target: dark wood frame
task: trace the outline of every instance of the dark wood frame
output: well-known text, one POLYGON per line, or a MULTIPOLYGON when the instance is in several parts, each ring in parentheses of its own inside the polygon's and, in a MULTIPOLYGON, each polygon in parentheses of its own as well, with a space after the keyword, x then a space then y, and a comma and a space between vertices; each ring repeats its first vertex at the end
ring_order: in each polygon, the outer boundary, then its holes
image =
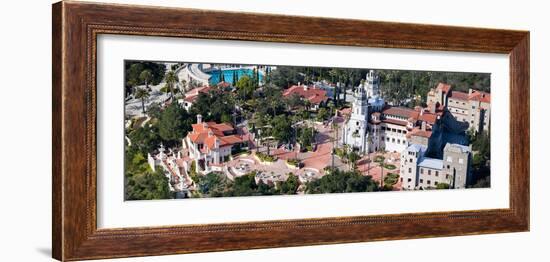
POLYGON ((52 163, 53 181, 53 257, 60 260, 75 260, 245 249, 368 241, 528 231, 529 225, 529 32, 475 28, 334 19, 210 11, 186 9, 73 2, 61 2, 53 5, 53 44, 52 49, 53 71, 52 163), (273 221, 142 228, 98 229, 96 225, 96 42, 98 34, 116 34, 280 42, 454 51, 464 51, 508 54, 510 58, 510 95, 511 99, 510 118, 510 208, 472 211, 421 213, 273 221))

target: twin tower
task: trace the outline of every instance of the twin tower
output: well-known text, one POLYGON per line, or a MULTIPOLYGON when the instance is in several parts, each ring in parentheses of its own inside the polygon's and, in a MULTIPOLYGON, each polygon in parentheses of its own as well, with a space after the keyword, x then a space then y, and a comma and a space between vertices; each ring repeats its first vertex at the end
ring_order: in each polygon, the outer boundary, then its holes
POLYGON ((351 115, 347 123, 343 128, 342 140, 342 144, 350 146, 352 148, 357 150, 362 153, 366 153, 369 152, 369 141, 368 125, 370 112, 379 112, 384 107, 384 101, 380 96, 380 81, 379 77, 374 70, 370 70, 365 79, 356 89, 354 96, 354 100, 352 103, 352 110, 351 115))

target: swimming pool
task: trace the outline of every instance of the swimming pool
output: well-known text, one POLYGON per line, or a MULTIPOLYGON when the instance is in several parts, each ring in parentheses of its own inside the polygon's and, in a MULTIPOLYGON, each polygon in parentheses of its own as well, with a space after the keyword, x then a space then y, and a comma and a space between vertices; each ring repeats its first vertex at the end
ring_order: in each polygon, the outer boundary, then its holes
MULTIPOLYGON (((233 83, 233 79, 234 75, 236 77, 236 81, 234 82, 237 82, 241 77, 246 75, 250 77, 253 77, 254 72, 252 69, 244 68, 240 68, 236 69, 222 69, 221 72, 223 75, 224 80, 229 83, 233 83)), ((208 72, 211 76, 209 80, 210 84, 214 85, 220 82, 221 74, 220 75, 220 70, 213 70, 215 71, 208 72)), ((260 81, 263 81, 263 76, 260 72, 259 77, 260 81)))

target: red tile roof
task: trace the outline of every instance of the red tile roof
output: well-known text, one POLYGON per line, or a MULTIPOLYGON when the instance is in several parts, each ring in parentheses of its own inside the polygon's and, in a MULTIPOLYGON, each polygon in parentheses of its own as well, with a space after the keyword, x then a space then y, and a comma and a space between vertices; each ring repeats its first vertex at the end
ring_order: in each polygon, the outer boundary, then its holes
POLYGON ((283 93, 283 97, 288 97, 294 94, 295 94, 309 101, 314 104, 320 104, 321 102, 325 102, 329 99, 326 95, 327 92, 325 90, 314 87, 311 87, 294 85, 284 91, 283 93))
POLYGON ((432 133, 432 131, 428 131, 422 130, 418 128, 415 128, 407 134, 407 137, 416 136, 424 137, 426 138, 430 138, 432 133))
POLYGON ((209 127, 216 129, 223 132, 232 131, 234 130, 233 126, 227 123, 222 123, 218 124, 214 122, 208 122, 209 127))
POLYGON ((226 123, 204 122, 202 123, 192 124, 192 131, 188 135, 189 139, 194 143, 204 143, 206 147, 202 149, 203 154, 207 152, 207 149, 211 149, 215 148, 216 140, 218 141, 219 147, 227 146, 242 142, 244 140, 242 138, 236 135, 230 135, 226 136, 223 132, 233 131, 234 129, 230 124, 226 123))
POLYGON ((185 94, 187 96, 185 97, 194 96, 198 96, 199 93, 208 93, 212 88, 208 86, 201 86, 203 87, 198 87, 191 90, 185 94))
POLYGON ((382 110, 382 114, 389 115, 398 116, 406 118, 411 118, 411 117, 416 119, 418 118, 419 112, 415 110, 403 107, 393 107, 389 106, 382 110))
POLYGON ((486 103, 490 103, 490 94, 485 92, 474 90, 473 89, 471 94, 470 94, 463 92, 457 91, 453 91, 451 94, 450 98, 458 100, 467 101, 473 100, 474 101, 478 101, 486 103))
POLYGON ((203 133, 189 133, 188 136, 190 140, 194 143, 200 143, 204 142, 205 138, 209 135, 205 132, 201 132, 203 133))
POLYGON ((471 94, 469 96, 469 100, 479 101, 482 102, 486 103, 490 103, 490 94, 485 92, 474 90, 473 90, 471 94))
POLYGON ((224 81, 220 82, 216 85, 219 87, 226 88, 230 86, 230 84, 224 81))
POLYGON ((384 123, 394 124, 396 125, 405 126, 407 125, 407 121, 391 119, 385 119, 381 121, 384 123))
POLYGON ((422 121, 424 121, 430 124, 435 124, 435 123, 437 119, 437 114, 433 114, 428 112, 423 112, 419 117, 418 119, 422 121))
POLYGON ((243 142, 243 139, 240 137, 236 135, 228 135, 230 136, 226 136, 219 138, 222 140, 223 144, 235 144, 243 142))
POLYGON ((451 94, 450 98, 454 99, 459 100, 467 101, 468 99, 468 93, 466 93, 458 91, 453 91, 451 94))
POLYGON ((199 95, 189 95, 191 96, 186 96, 184 99, 184 101, 192 103, 195 102, 198 96, 199 95))

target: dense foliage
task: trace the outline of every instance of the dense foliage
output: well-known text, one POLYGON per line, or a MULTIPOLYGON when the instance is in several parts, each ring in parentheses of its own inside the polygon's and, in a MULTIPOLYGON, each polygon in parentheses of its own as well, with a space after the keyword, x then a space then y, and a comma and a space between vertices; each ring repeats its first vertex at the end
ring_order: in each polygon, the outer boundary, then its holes
POLYGON ((164 176, 163 172, 160 170, 152 171, 142 153, 136 153, 132 155, 127 154, 126 158, 125 179, 125 200, 140 200, 163 199, 171 198, 168 183, 168 178, 164 176))
POLYGON ((297 176, 291 173, 288 176, 287 180, 273 184, 267 184, 259 180, 258 184, 255 179, 256 173, 254 172, 241 176, 237 177, 232 181, 226 178, 226 176, 220 173, 213 172, 206 175, 197 175, 194 179, 198 187, 198 195, 195 197, 217 197, 240 196, 278 195, 285 194, 296 194, 297 191, 300 184, 297 176))
POLYGON ((164 65, 160 63, 151 62, 135 61, 125 61, 125 86, 127 90, 128 90, 138 85, 143 85, 147 82, 149 84, 157 85, 164 79, 166 69, 164 65), (144 71, 147 72, 149 73, 144 73, 144 71))
POLYGON ((187 111, 175 103, 173 103, 164 110, 160 116, 159 123, 159 134, 162 139, 167 145, 172 146, 180 143, 182 138, 184 138, 191 129, 191 125, 195 121, 192 115, 188 114, 187 111))
POLYGON ((197 98, 190 110, 191 115, 201 114, 204 121, 225 122, 232 122, 232 116, 235 106, 235 102, 233 98, 229 93, 219 90, 211 90, 208 94, 200 93, 197 98))
POLYGON ((490 187, 491 183, 490 182, 490 136, 488 132, 485 131, 474 135, 470 134, 470 140, 472 144, 473 155, 472 160, 472 176, 473 178, 472 187, 477 188, 483 188, 490 187))
POLYGON ((453 90, 467 92, 469 88, 476 89, 482 91, 490 92, 490 74, 474 73, 462 73, 444 72, 422 71, 388 70, 378 70, 381 83, 381 90, 386 101, 392 102, 395 104, 400 104, 412 107, 425 103, 427 94, 431 88, 436 87, 440 82, 449 84, 453 86, 453 90), (418 100, 406 103, 406 99, 416 99, 418 100))
POLYGON ((371 176, 363 176, 359 171, 344 171, 337 169, 332 169, 330 173, 316 180, 307 183, 306 192, 314 194, 317 193, 336 193, 359 192, 370 192, 378 190, 378 186, 371 176))

